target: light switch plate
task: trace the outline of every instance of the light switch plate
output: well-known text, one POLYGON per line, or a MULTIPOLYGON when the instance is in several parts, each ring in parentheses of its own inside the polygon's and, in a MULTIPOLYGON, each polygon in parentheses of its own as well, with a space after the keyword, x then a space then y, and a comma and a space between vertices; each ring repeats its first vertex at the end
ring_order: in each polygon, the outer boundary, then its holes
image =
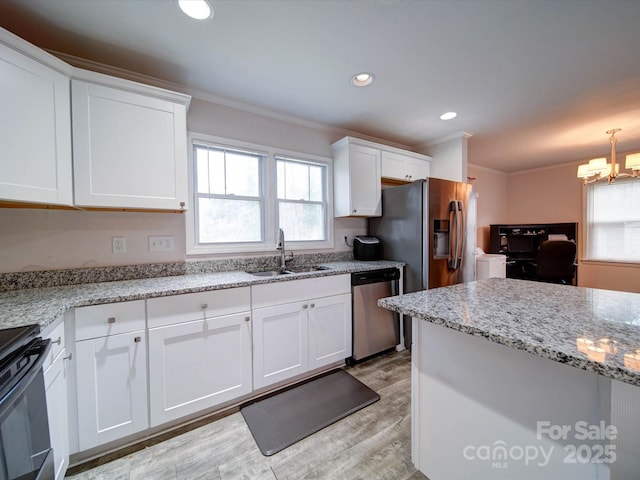
POLYGON ((149 244, 149 252, 155 252, 174 251, 174 240, 173 236, 148 236, 149 244))

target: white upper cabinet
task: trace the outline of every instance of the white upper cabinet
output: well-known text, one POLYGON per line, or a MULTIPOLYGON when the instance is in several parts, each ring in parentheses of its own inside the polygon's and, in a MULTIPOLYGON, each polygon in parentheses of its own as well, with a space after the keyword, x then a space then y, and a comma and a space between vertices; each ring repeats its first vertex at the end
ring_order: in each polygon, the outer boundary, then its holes
POLYGON ((386 178, 404 183, 427 178, 430 173, 430 157, 416 153, 381 144, 349 137, 345 137, 332 145, 334 160, 334 203, 335 217, 374 217, 382 215, 381 196, 381 179, 386 178))
POLYGON ((381 176, 384 178, 409 182, 427 178, 429 176, 430 164, 426 156, 414 154, 407 154, 382 150, 381 155, 381 176))
POLYGON ((187 159, 186 112, 190 100, 189 96, 85 71, 75 71, 72 83, 74 198, 77 206, 172 210, 182 210, 187 208, 187 159))
POLYGON ((381 205, 381 150, 360 144, 357 140, 346 137, 332 145, 334 162, 334 213, 336 217, 372 217, 381 216, 382 212, 381 205))
POLYGON ((4 30, 0 28, 0 200, 67 205, 72 205, 72 172, 70 107, 69 92, 69 66, 52 56, 4 30))

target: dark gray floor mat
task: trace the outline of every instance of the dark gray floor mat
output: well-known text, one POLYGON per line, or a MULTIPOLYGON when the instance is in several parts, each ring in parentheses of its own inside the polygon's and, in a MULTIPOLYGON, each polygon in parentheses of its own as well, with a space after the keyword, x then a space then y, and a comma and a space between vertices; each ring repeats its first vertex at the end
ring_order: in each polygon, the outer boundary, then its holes
POLYGON ((270 456, 333 423, 381 399, 378 394, 343 370, 338 369, 263 399, 241 406, 241 412, 263 455, 270 456))

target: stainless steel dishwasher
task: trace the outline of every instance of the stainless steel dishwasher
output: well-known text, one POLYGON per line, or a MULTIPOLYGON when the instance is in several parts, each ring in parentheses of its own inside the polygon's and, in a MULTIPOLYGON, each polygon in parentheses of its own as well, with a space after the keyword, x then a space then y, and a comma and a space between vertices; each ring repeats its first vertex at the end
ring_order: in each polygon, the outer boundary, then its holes
POLYGON ((398 268, 387 268, 377 270, 353 273, 351 278, 352 288, 353 336, 353 353, 350 361, 357 361, 396 347, 399 342, 399 315, 395 313, 377 306, 378 299, 398 294, 398 285, 400 274, 398 268))

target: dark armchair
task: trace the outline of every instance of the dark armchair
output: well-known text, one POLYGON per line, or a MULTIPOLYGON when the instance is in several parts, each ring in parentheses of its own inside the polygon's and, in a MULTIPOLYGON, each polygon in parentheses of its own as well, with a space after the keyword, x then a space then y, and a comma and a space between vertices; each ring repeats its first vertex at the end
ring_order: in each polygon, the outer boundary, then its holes
POLYGON ((546 282, 566 284, 572 284, 575 273, 575 264, 577 247, 575 242, 567 240, 547 240, 542 243, 540 247, 534 264, 535 274, 535 280, 546 282))

